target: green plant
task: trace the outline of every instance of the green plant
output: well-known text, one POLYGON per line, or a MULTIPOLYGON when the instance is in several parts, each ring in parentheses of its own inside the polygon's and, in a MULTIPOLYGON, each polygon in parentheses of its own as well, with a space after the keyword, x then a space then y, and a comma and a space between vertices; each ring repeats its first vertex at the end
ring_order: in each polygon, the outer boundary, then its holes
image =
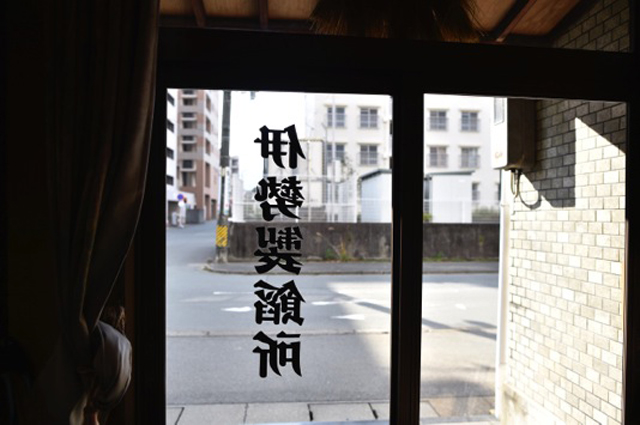
POLYGON ((432 218, 432 215, 429 213, 423 213, 423 222, 431 222, 432 218))
POLYGON ((328 261, 332 261, 337 259, 338 257, 334 249, 330 247, 327 247, 324 254, 324 260, 328 261))
POLYGON ((338 248, 340 261, 349 261, 352 259, 348 252, 347 245, 347 244, 341 236, 339 245, 338 248))
POLYGON ((330 242, 328 238, 327 238, 319 232, 317 232, 316 235, 322 238, 329 246, 325 251, 324 259, 328 261, 336 260, 343 261, 350 261, 353 259, 349 253, 349 249, 348 248, 350 240, 350 235, 347 235, 346 240, 344 236, 340 235, 340 241, 337 246, 330 242))

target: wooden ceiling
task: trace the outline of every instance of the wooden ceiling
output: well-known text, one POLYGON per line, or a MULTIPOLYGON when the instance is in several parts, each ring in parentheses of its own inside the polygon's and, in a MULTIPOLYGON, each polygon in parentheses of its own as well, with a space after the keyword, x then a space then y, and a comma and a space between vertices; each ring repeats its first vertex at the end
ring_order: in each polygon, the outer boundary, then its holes
MULTIPOLYGON (((193 26, 219 28, 258 29, 274 31, 308 32, 310 27, 309 18, 318 0, 161 0, 160 5, 163 25, 172 26, 193 26)), ((538 38, 549 35, 579 4, 590 0, 475 0, 477 13, 477 27, 485 34, 484 41, 493 42, 504 42, 508 37, 512 39, 517 37, 538 38)))

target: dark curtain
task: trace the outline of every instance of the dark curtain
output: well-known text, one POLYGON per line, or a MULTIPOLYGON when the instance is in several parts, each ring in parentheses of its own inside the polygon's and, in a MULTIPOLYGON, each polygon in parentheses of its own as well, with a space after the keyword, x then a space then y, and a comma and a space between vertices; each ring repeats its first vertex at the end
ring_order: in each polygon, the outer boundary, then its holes
POLYGON ((36 381, 36 396, 30 413, 38 412, 38 422, 56 424, 81 424, 86 403, 102 410, 110 409, 120 398, 130 376, 130 346, 126 338, 98 320, 111 292, 133 238, 141 206, 148 159, 155 88, 158 0, 91 0, 87 1, 56 1, 49 5, 46 19, 47 83, 46 103, 40 106, 45 109, 47 136, 48 189, 51 222, 55 240, 56 269, 51 272, 52 283, 57 286, 61 336, 51 358, 36 381))

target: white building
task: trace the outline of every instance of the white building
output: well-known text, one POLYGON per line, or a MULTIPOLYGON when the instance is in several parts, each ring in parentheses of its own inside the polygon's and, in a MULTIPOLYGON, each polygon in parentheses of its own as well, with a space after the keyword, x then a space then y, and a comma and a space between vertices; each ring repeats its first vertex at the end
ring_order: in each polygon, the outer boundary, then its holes
MULTIPOLYGON (((498 211, 500 172, 491 168, 491 130, 493 119, 493 98, 485 97, 450 96, 442 95, 425 95, 425 156, 424 167, 425 175, 447 173, 472 172, 469 180, 471 197, 467 202, 458 197, 449 196, 447 191, 432 192, 425 186, 425 213, 432 214, 435 203, 445 204, 444 211, 457 207, 461 210, 457 215, 468 218, 468 210, 475 211, 475 221, 482 216, 486 217, 494 211, 498 211)), ((457 189, 454 193, 459 194, 462 188, 457 189)))
POLYGON ((318 206, 317 211, 324 211, 324 221, 356 222, 362 213, 359 198, 358 177, 379 169, 388 169, 391 152, 391 97, 383 95, 323 94, 308 94, 306 101, 306 142, 308 146, 311 177, 306 177, 310 184, 309 193, 312 203, 318 206))
MULTIPOLYGON (((392 99, 384 95, 306 94, 305 128, 297 130, 306 159, 294 173, 301 181, 305 202, 299 213, 301 220, 339 222, 389 222, 391 214, 389 175, 378 171, 389 170, 391 149, 392 99)), ((424 168, 425 176, 431 183, 425 185, 425 219, 438 222, 464 222, 496 220, 498 211, 499 172, 491 168, 491 130, 493 118, 493 98, 434 95, 425 95, 424 168), (448 187, 451 178, 455 179, 455 189, 448 187), (447 186, 434 188, 434 183, 447 186)), ((291 174, 291 170, 281 170, 269 162, 268 175, 280 177, 291 174)))

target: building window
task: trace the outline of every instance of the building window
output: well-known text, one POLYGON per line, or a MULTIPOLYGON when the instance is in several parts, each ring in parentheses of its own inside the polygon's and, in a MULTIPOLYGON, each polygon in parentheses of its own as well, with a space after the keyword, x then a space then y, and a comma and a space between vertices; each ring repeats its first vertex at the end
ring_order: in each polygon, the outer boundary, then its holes
POLYGON ((183 105, 186 106, 193 106, 197 105, 197 99, 195 98, 184 98, 183 101, 183 105))
POLYGON ((479 131, 479 123, 478 112, 463 111, 461 114, 461 131, 471 132, 475 132, 479 131))
POLYGON ((473 184, 472 182, 472 201, 479 201, 480 199, 480 191, 479 189, 480 185, 478 182, 474 182, 473 184))
POLYGON ((167 100, 171 105, 175 105, 175 101, 174 97, 171 94, 167 93, 167 100))
POLYGON ((182 144, 182 151, 185 152, 194 152, 195 150, 195 144, 187 143, 189 144, 182 144))
POLYGON ((174 184, 174 177, 169 175, 166 175, 166 184, 169 185, 173 186, 174 184))
POLYGON ((334 116, 335 118, 335 128, 345 128, 346 118, 345 107, 335 107, 335 112, 333 107, 329 106, 327 109, 327 119, 326 119, 328 127, 334 127, 334 116))
POLYGON ((205 166, 205 177, 204 175, 205 183, 205 187, 209 188, 211 184, 210 183, 211 167, 209 163, 206 163, 205 166))
POLYGON ((207 94, 206 99, 206 109, 207 111, 211 111, 211 100, 209 96, 207 94))
POLYGON ((210 155, 212 152, 212 144, 207 139, 206 144, 206 154, 210 155))
POLYGON ((173 122, 168 119, 167 120, 167 129, 172 132, 176 131, 175 130, 175 126, 173 122))
POLYGON ((193 112, 184 112, 180 115, 182 115, 182 118, 195 118, 196 116, 197 115, 193 112))
POLYGON ((192 180, 193 173, 185 172, 183 172, 181 173, 182 177, 182 186, 184 186, 188 187, 193 186, 192 182, 193 178, 192 180))
POLYGON ((434 131, 447 131, 447 111, 443 110, 431 110, 429 116, 429 130, 434 131))
POLYGON ((167 158, 172 159, 174 159, 174 150, 170 148, 167 147, 166 150, 166 154, 167 158))
POLYGON ((469 168, 476 169, 480 167, 480 163, 479 148, 473 147, 475 148, 463 147, 461 149, 460 164, 460 168, 469 168))
POLYGON ((378 108, 360 108, 360 128, 378 128, 378 108))
POLYGON ((195 90, 191 89, 186 89, 182 90, 182 92, 184 95, 193 95, 195 94, 195 90))
POLYGON ((182 138, 183 141, 195 141, 195 136, 193 135, 183 135, 182 138))
POLYGON ((360 165, 365 166, 377 165, 378 159, 377 145, 361 145, 360 148, 360 162, 359 160, 360 165))
POLYGON ((329 162, 334 161, 333 148, 335 145, 335 160, 340 161, 345 161, 345 143, 329 143, 326 147, 326 161, 329 162))
POLYGON ((206 117, 206 122, 205 126, 206 128, 206 132, 211 133, 211 121, 207 118, 206 117))
POLYGON ((447 152, 446 154, 447 147, 443 146, 438 146, 434 147, 429 147, 429 166, 431 167, 442 168, 447 167, 448 159, 447 152))
POLYGON ((182 168, 185 169, 190 169, 194 168, 194 164, 193 160, 183 160, 182 163, 182 168))
POLYGON ((182 123, 182 127, 185 129, 195 129, 197 124, 196 121, 183 121, 182 123))

